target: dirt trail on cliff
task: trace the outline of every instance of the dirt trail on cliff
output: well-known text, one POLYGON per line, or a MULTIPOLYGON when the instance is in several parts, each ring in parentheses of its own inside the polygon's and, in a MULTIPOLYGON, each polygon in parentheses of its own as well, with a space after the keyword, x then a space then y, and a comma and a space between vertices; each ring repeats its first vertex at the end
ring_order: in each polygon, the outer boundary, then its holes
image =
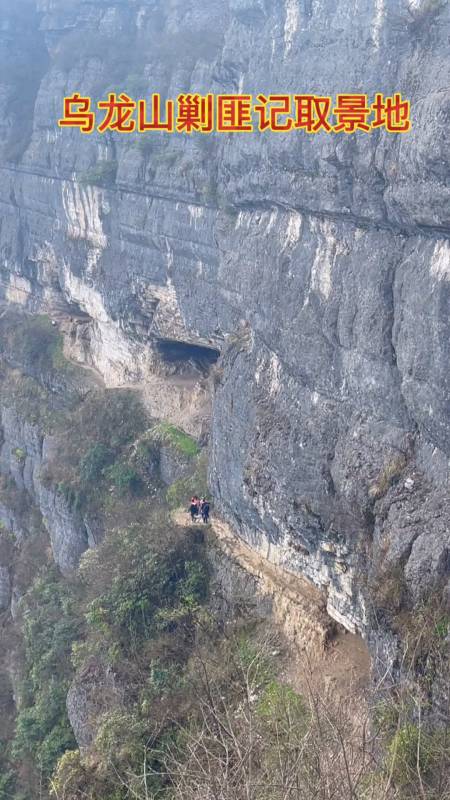
MULTIPOLYGON (((234 533, 229 525, 215 516, 204 529, 211 542, 216 545, 238 566, 255 578, 258 593, 271 599, 274 619, 285 635, 291 651, 291 657, 284 670, 286 682, 303 692, 313 683, 323 696, 335 695, 341 699, 350 698, 361 700, 369 683, 370 671, 370 660, 367 647, 361 637, 347 632, 333 621, 326 612, 326 599, 324 594, 303 578, 271 562, 234 533)), ((202 523, 191 523, 190 516, 184 510, 177 510, 173 515, 174 522, 183 527, 200 527, 202 523)))

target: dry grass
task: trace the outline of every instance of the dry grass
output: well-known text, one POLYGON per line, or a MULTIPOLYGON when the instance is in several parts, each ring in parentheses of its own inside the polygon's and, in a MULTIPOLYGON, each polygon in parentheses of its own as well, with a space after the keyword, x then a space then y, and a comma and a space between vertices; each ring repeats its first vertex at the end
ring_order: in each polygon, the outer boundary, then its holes
POLYGON ((407 464, 407 457, 403 454, 399 454, 399 455, 386 464, 379 475, 369 488, 369 495, 373 500, 378 500, 385 496, 391 486, 399 479, 407 464))

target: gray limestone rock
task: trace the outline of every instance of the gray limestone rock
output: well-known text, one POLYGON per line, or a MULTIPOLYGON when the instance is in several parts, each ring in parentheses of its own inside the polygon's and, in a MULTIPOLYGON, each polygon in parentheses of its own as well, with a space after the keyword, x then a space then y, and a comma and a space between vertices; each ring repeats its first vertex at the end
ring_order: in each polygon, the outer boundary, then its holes
POLYGON ((0 566, 0 610, 3 611, 9 609, 11 600, 11 584, 9 568, 4 566, 0 566))
MULTIPOLYGON (((56 487, 48 488, 42 480, 41 473, 49 455, 54 449, 55 443, 50 444, 39 428, 21 417, 13 407, 3 407, 0 411, 0 423, 2 431, 2 444, 0 450, 0 470, 15 486, 19 493, 27 495, 42 515, 44 524, 49 532, 54 558, 63 573, 69 573, 78 566, 80 556, 88 547, 88 531, 80 513, 70 505, 69 501, 56 487)), ((21 508, 11 509, 0 507, 0 519, 5 522, 7 529, 13 532, 20 541, 28 533, 24 528, 24 518, 21 508)))
MULTIPOLYGON (((11 131, 17 123, 7 101, 18 89, 12 77, 2 76, 0 152, 0 295, 33 311, 55 309, 79 322, 73 338, 79 357, 99 370, 109 386, 152 381, 162 341, 222 351, 213 403, 210 479, 216 506, 249 543, 277 550, 281 562, 327 591, 329 612, 348 628, 370 634, 367 577, 378 570, 383 555, 401 569, 413 602, 442 586, 448 577, 450 410, 449 405, 450 195, 448 3, 360 0, 357 15, 347 0, 186 0, 182 7, 161 1, 132 4, 76 0, 67 10, 40 0, 39 13, 28 15, 27 36, 18 42, 21 60, 40 54, 27 109, 30 125, 19 152, 11 152, 11 131), (141 78, 138 95, 156 91, 170 98, 189 91, 224 93, 285 91, 290 93, 399 92, 411 101, 412 131, 407 134, 308 135, 304 132, 202 137, 156 135, 146 140, 114 134, 85 136, 56 126, 65 92, 95 93, 110 85, 112 73, 123 86, 136 69, 141 78), (114 55, 119 38, 128 54, 145 54, 117 76, 114 55)), ((86 545, 86 528, 70 518, 61 498, 50 497, 36 484, 41 448, 39 434, 22 428, 9 409, 2 424, 9 438, 1 447, 0 468, 20 485, 38 492, 47 518, 55 554, 64 569, 71 568, 86 545)), ((163 417, 176 389, 151 394, 154 417, 163 417)))
POLYGON ((180 479, 189 475, 192 469, 192 465, 190 459, 169 445, 161 444, 159 451, 159 471, 162 481, 168 486, 180 479))
POLYGON ((70 722, 80 749, 84 749, 91 745, 98 729, 103 714, 123 705, 124 689, 118 686, 113 672, 109 669, 105 670, 92 660, 78 673, 69 690, 67 697, 67 710, 70 722))

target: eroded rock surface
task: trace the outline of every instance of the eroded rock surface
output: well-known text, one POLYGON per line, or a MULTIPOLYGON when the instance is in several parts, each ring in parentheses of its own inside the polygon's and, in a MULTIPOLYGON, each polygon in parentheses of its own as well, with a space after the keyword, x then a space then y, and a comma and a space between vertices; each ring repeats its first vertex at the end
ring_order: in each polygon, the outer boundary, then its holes
MULTIPOLYGON (((279 561, 309 578, 328 595, 328 612, 351 630, 369 631, 366 576, 379 572, 382 554, 401 572, 414 599, 444 581, 449 569, 448 459, 450 455, 449 352, 450 245, 449 126, 450 105, 448 47, 450 6, 417 0, 360 1, 355 8, 345 0, 228 0, 189 0, 185 3, 134 3, 74 2, 58 9, 50 0, 41 0, 28 19, 28 46, 21 40, 20 59, 41 53, 27 110, 34 123, 18 154, 11 149, 14 111, 5 112, 2 130, 0 263, 2 296, 31 310, 47 310, 73 325, 67 345, 78 358, 101 372, 108 385, 157 381, 168 374, 157 345, 169 341, 224 352, 217 372, 213 411, 210 480, 217 503, 237 531, 258 548, 277 548, 279 561), (321 92, 331 95, 341 91, 400 92, 412 102, 411 134, 307 135, 301 132, 205 137, 155 136, 142 146, 138 137, 83 135, 56 127, 64 95, 75 90, 96 96, 112 85, 136 95, 157 91, 171 98, 182 92, 321 92), (142 61, 115 63, 118 40, 142 61), (99 161, 108 167, 109 186, 93 185, 99 161)), ((172 393, 178 424, 186 407, 196 420, 189 431, 199 433, 198 409, 208 414, 203 389, 197 405, 172 393)), ((12 12, 0 40, 3 52, 18 36, 12 12)), ((168 408, 162 390, 151 392, 152 413, 163 417, 168 408)), ((1 100, 4 109, 19 80, 6 74, 1 100)), ((42 495, 47 514, 65 516, 42 495)), ((198 392, 197 367, 187 375, 198 392)), ((8 463, 8 469, 20 478, 22 466, 8 463)), ((31 480, 31 465, 24 465, 23 481, 31 480)))
MULTIPOLYGON (((55 487, 47 487, 43 478, 44 470, 49 454, 55 444, 50 436, 45 436, 39 428, 20 417, 14 408, 4 407, 1 411, 0 422, 2 434, 2 444, 0 450, 0 468, 2 475, 11 480, 17 490, 26 492, 41 514, 44 524, 48 531, 55 561, 64 573, 68 574, 77 566, 81 555, 88 548, 88 533, 85 521, 65 496, 55 487)), ((7 524, 7 528, 20 538, 29 535, 29 531, 23 529, 23 521, 20 513, 11 509, 8 514, 2 515, 7 524)))

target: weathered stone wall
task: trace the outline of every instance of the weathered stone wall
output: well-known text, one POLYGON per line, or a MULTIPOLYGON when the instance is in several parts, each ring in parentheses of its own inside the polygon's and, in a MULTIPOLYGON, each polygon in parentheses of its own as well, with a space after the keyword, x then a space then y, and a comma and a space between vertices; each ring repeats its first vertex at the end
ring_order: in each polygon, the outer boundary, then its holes
MULTIPOLYGON (((84 520, 57 488, 53 486, 48 487, 43 480, 43 468, 48 464, 49 458, 57 455, 58 442, 19 416, 14 409, 5 407, 0 410, 0 421, 2 436, 2 443, 0 451, 0 470, 2 475, 10 478, 19 491, 26 491, 30 500, 40 512, 45 526, 49 533, 54 560, 64 573, 70 573, 78 564, 80 556, 88 547, 88 529, 84 520)), ((20 540, 22 535, 29 535, 30 531, 23 531, 20 519, 10 512, 10 520, 5 516, 7 526, 20 540)))
MULTIPOLYGON (((66 5, 40 0, 30 34, 37 52, 45 51, 33 97, 33 127, 18 163, 12 162, 5 144, 1 166, 0 288, 7 301, 84 317, 85 355, 111 385, 149 380, 159 368, 154 348, 157 339, 173 339, 225 350, 213 408, 211 484, 218 505, 237 530, 259 548, 275 548, 282 564, 303 574, 328 593, 328 612, 352 630, 371 626, 365 579, 388 563, 400 566, 413 598, 445 580, 449 568, 448 465, 450 438, 448 389, 450 242, 448 4, 403 0, 251 0, 119 3, 75 1, 66 5), (380 132, 351 136, 301 133, 211 137, 156 136, 143 148, 136 137, 83 135, 56 127, 63 95, 76 90, 96 96, 111 87, 132 91, 138 73, 139 95, 155 90, 172 97, 183 91, 246 92, 402 92, 412 103, 413 132, 402 137, 380 132), (117 174, 108 189, 86 184, 85 176, 100 160, 117 163, 117 174), (118 41, 139 60, 117 58, 118 41)), ((0 35, 3 50, 22 38, 12 19, 0 35)), ((0 99, 5 104, 17 79, 12 76, 0 99)), ((162 392, 152 410, 164 417, 165 405, 162 392)))

